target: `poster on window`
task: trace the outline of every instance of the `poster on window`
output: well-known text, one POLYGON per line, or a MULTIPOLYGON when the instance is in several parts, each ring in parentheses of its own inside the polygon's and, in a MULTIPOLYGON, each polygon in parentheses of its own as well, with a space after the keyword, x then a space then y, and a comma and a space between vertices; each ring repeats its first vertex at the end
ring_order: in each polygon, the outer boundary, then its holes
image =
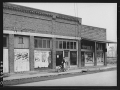
POLYGON ((8 49, 3 49, 3 73, 5 73, 9 72, 8 59, 8 49))
POLYGON ((16 72, 29 71, 29 50, 27 49, 14 49, 14 71, 16 72))
POLYGON ((102 64, 102 66, 104 61, 103 54, 104 53, 99 52, 97 54, 97 65, 98 65, 102 64))
POLYGON ((94 62, 93 59, 93 53, 89 52, 86 52, 85 55, 85 63, 93 63, 94 62))
POLYGON ((51 52, 49 51, 45 51, 35 50, 34 53, 34 67, 37 68, 45 67, 49 67, 49 64, 51 63, 51 59, 50 55, 51 57, 51 52))

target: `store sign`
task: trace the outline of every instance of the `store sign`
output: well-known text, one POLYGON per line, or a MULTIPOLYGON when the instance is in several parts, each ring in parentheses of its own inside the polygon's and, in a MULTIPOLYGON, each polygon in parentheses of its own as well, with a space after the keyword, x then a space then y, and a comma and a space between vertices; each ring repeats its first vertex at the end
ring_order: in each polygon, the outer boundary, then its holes
POLYGON ((92 50, 92 46, 82 45, 82 49, 92 50))
POLYGON ((14 49, 14 71, 16 72, 25 71, 29 71, 29 50, 27 49, 14 49))
POLYGON ((34 66, 35 68, 48 67, 51 62, 51 52, 49 51, 45 51, 35 50, 34 53, 34 66))

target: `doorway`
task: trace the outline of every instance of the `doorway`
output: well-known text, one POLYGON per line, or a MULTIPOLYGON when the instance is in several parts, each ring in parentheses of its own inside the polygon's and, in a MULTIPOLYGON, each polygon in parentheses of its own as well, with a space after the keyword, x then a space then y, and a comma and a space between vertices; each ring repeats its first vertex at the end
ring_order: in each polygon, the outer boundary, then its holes
POLYGON ((83 68, 85 65, 85 61, 84 52, 81 52, 81 64, 83 68))
POLYGON ((77 51, 70 51, 70 65, 77 65, 77 51))
POLYGON ((61 64, 63 57, 63 51, 56 51, 56 66, 62 65, 61 64))

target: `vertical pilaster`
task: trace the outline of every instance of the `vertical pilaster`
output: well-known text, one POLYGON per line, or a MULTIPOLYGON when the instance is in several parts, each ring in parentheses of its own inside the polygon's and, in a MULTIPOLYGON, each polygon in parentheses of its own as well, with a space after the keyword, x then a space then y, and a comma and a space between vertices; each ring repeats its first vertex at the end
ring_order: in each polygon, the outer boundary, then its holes
MULTIPOLYGON (((56 68, 56 38, 53 37, 52 40, 52 48, 51 46, 52 50, 52 54, 51 57, 52 55, 51 59, 52 57, 51 62, 51 68, 54 69, 56 68)), ((56 18, 56 14, 54 14, 52 18, 52 27, 53 27, 52 31, 52 35, 55 35, 56 31, 56 25, 55 27, 56 20, 55 22, 56 18)))
POLYGON ((51 60, 52 64, 52 69, 55 69, 56 67, 56 38, 52 38, 52 62, 51 60))
POLYGON ((14 34, 9 34, 8 43, 8 48, 9 62, 9 69, 10 73, 14 73, 14 34))
POLYGON ((81 40, 78 40, 78 67, 81 67, 81 40))
POLYGON ((30 40, 29 45, 29 59, 30 67, 30 71, 33 71, 34 69, 34 36, 30 36, 29 42, 30 40))
POLYGON ((106 50, 107 46, 105 42, 104 47, 104 52, 103 50, 104 54, 104 66, 107 66, 107 54, 106 50))
POLYGON ((94 53, 94 66, 97 66, 97 52, 96 47, 96 43, 95 41, 94 53))

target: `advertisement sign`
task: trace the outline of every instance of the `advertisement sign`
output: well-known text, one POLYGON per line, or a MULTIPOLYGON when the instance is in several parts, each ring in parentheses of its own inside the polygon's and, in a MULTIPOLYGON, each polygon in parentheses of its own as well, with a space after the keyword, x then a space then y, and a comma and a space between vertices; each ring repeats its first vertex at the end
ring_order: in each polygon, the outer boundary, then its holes
POLYGON ((35 50, 34 53, 34 66, 35 68, 48 67, 51 62, 51 57, 50 59, 51 52, 49 51, 45 51, 35 50))
POLYGON ((85 52, 85 63, 94 63, 93 58, 93 53, 91 52, 85 52))
POLYGON ((8 61, 8 49, 3 49, 3 73, 5 73, 9 72, 8 61))
POLYGON ((29 71, 29 50, 27 49, 14 49, 14 71, 16 72, 25 71, 29 71))

